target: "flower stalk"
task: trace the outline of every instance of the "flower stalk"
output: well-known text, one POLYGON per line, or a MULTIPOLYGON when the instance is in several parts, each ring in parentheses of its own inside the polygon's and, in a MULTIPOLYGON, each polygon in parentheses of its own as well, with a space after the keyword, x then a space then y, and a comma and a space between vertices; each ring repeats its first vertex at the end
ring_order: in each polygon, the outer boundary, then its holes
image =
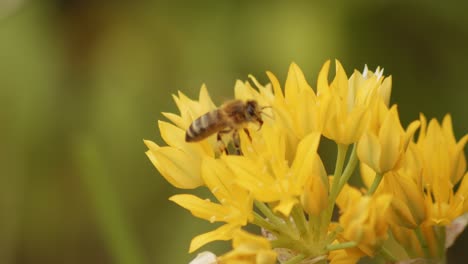
POLYGON ((347 145, 338 144, 337 147, 338 151, 336 160, 335 169, 333 180, 333 182, 330 193, 330 200, 329 204, 330 208, 329 211, 333 211, 334 203, 339 191, 340 181, 342 174, 344 164, 348 147, 347 145))
POLYGON ((376 173, 372 184, 367 193, 368 196, 372 196, 377 189, 379 185, 383 178, 383 174, 379 173, 376 173))
POLYGON ((307 238, 307 237, 309 234, 309 232, 306 218, 305 217, 304 212, 301 206, 300 205, 296 205, 293 209, 292 214, 292 218, 299 232, 301 238, 307 238))
POLYGON ((295 264, 299 263, 306 258, 306 256, 302 254, 300 254, 296 256, 283 263, 284 264, 295 264))
POLYGON ((422 249, 423 249, 424 255, 426 257, 430 257, 430 254, 427 242, 422 231, 421 226, 420 226, 415 229, 414 230, 415 233, 420 244, 422 249))
POLYGON ((347 184, 348 181, 353 174, 358 163, 357 153, 356 151, 357 147, 356 144, 354 144, 348 161, 342 176, 340 180, 338 189, 338 193, 341 192, 342 189, 345 184, 347 184))
POLYGON ((262 219, 261 223, 265 226, 267 226, 270 228, 265 228, 271 231, 277 231, 277 234, 285 237, 289 240, 297 240, 298 236, 295 229, 285 221, 279 217, 274 214, 267 205, 259 201, 255 201, 256 207, 266 216, 266 220, 259 216, 259 219, 262 219), (272 224, 265 224, 265 222, 272 224))
POLYGON ((327 246, 326 249, 329 251, 340 250, 355 247, 358 245, 357 243, 353 241, 348 241, 350 242, 346 242, 338 244, 332 244, 327 246))
POLYGON ((379 252, 379 253, 384 259, 393 263, 394 262, 398 261, 398 258, 393 255, 386 247, 382 246, 379 252))

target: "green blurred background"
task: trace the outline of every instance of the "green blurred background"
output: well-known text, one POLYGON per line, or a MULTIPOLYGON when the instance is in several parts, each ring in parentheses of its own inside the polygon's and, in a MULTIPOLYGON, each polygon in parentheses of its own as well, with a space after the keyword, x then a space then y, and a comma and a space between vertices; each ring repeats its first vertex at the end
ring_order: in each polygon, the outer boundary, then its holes
MULTIPOLYGON (((293 61, 299 64, 314 87, 318 70, 326 59, 340 59, 348 73, 367 64, 372 69, 381 64, 393 78, 392 102, 398 103, 402 121, 405 126, 421 112, 440 119, 449 111, 452 115, 457 138, 468 132, 468 29, 467 2, 454 4, 431 1, 348 1, 311 2, 187 1, 115 1, 110 5, 106 1, 76 0, 2 0, 0 7, 0 263, 187 263, 193 256, 186 254, 191 237, 212 229, 211 225, 193 217, 166 199, 173 194, 183 192, 172 187, 159 175, 144 154, 146 148, 141 140, 150 139, 162 144, 157 128, 157 120, 162 118, 161 111, 177 111, 170 95, 180 90, 192 97, 197 96, 201 83, 206 83, 216 103, 232 97, 234 81, 253 73, 264 84, 267 80, 264 71, 271 70, 284 82, 289 64, 293 61)), ((449 263, 460 263, 467 258, 467 231, 449 252, 449 263)), ((217 246, 209 245, 205 249, 220 250, 217 246)))

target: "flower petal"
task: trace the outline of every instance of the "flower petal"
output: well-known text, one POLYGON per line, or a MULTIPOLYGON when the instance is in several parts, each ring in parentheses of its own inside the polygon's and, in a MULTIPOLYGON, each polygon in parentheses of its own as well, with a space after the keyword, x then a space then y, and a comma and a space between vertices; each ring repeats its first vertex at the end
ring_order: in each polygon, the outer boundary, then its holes
POLYGON ((149 149, 146 153, 149 158, 164 178, 175 187, 183 189, 192 189, 203 185, 203 182, 201 178, 199 164, 194 162, 193 158, 182 151, 171 147, 160 147, 153 142, 146 140, 145 143, 149 149))
POLYGON ((182 129, 187 129, 187 127, 183 119, 183 118, 178 115, 171 113, 163 112, 162 114, 173 123, 178 127, 182 129))
POLYGON ((284 101, 284 96, 279 82, 275 75, 269 71, 266 72, 266 73, 273 87, 273 89, 276 101, 277 100, 284 101))
POLYGON ((219 204, 211 202, 207 199, 203 200, 196 196, 188 194, 181 194, 175 195, 168 199, 172 201, 180 206, 190 211, 194 216, 213 222, 223 221, 225 216, 229 214, 229 209, 219 204))
POLYGON ((236 182, 236 177, 232 171, 228 168, 223 160, 211 158, 205 158, 202 163, 202 176, 205 183, 217 200, 225 206, 233 206, 235 209, 232 215, 226 216, 228 220, 233 220, 238 217, 240 222, 245 222, 245 220, 251 217, 253 203, 251 195, 247 190, 239 186, 236 182))
POLYGON ((303 73, 296 63, 292 63, 290 66, 285 86, 285 96, 287 101, 290 102, 297 102, 297 99, 299 95, 303 90, 312 89, 307 82, 305 78, 303 73))
POLYGON ((279 202, 273 209, 274 212, 278 212, 285 216, 289 216, 294 205, 298 204, 299 202, 300 201, 296 198, 292 197, 288 197, 281 199, 279 202))
POLYGON ((391 93, 392 89, 392 76, 388 76, 388 77, 384 79, 378 91, 386 106, 389 106, 390 102, 391 93))
POLYGON ((304 186, 307 179, 311 174, 316 156, 317 151, 320 140, 320 133, 314 132, 316 133, 311 133, 303 139, 299 143, 294 161, 291 167, 295 178, 295 183, 299 186, 304 186))
POLYGON ((364 133, 360 140, 358 144, 357 153, 360 160, 370 167, 375 171, 380 173, 380 169, 379 162, 381 154, 381 147, 378 138, 374 134, 370 133, 364 133))
POLYGON ((379 144, 383 152, 381 155, 378 166, 381 173, 384 173, 393 169, 400 157, 403 150, 402 149, 404 142, 402 142, 403 137, 402 134, 402 130, 400 122, 398 118, 398 114, 395 105, 390 109, 385 118, 379 131, 379 144))
POLYGON ((329 190, 327 173, 326 172, 323 164, 318 154, 315 154, 315 158, 312 166, 313 170, 308 178, 304 191, 301 197, 301 201, 304 209, 309 215, 313 215, 318 216, 321 212, 327 208, 328 204, 328 190, 329 190))
POLYGON ((199 104, 203 106, 208 107, 208 109, 215 109, 216 107, 216 106, 213 102, 208 92, 207 88, 205 84, 203 84, 200 90, 199 95, 199 104))
POLYGON ((201 247, 211 242, 220 240, 224 241, 232 239, 233 234, 235 230, 239 229, 239 227, 237 226, 230 225, 226 224, 210 232, 205 233, 197 236, 192 239, 189 250, 189 254, 195 251, 201 247))
POLYGON ((319 73, 317 81, 317 95, 319 96, 324 93, 328 93, 329 91, 328 76, 330 65, 330 60, 327 60, 322 67, 319 73))
POLYGON ((205 155, 213 157, 214 156, 214 152, 210 144, 206 141, 192 143, 185 142, 185 131, 176 126, 164 121, 160 121, 158 122, 161 135, 162 139, 170 146, 182 150, 200 162, 201 160, 197 159, 205 155))
POLYGON ((332 89, 344 99, 349 101, 347 103, 348 107, 353 106, 354 100, 353 96, 348 98, 348 78, 344 69, 340 62, 337 60, 335 60, 336 70, 336 74, 334 79, 330 85, 330 89, 332 89))

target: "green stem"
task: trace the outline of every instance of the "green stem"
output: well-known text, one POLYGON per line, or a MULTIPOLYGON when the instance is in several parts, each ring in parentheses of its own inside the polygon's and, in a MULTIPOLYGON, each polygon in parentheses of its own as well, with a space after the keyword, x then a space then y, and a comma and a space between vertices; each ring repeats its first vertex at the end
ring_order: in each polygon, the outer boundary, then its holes
POLYGON ((383 174, 379 173, 376 173, 374 179, 373 183, 372 184, 367 193, 368 196, 372 196, 374 194, 378 187, 380 183, 383 178, 383 174))
POLYGON ((329 224, 331 221, 331 217, 329 213, 330 207, 328 207, 327 210, 328 211, 322 212, 319 216, 318 224, 319 222, 318 230, 319 230, 317 235, 316 236, 318 239, 315 241, 320 241, 326 238, 326 237, 328 233, 329 224))
POLYGON ((281 219, 275 215, 274 214, 267 205, 262 202, 255 200, 254 202, 257 208, 264 214, 267 219, 271 221, 274 225, 279 226, 284 226, 285 224, 282 219, 281 219))
POLYGON ((427 243, 422 232, 421 226, 417 227, 419 228, 414 229, 414 231, 420 243, 422 248, 425 255, 425 257, 430 257, 429 250, 427 243))
POLYGON ((309 242, 312 243, 319 240, 320 232, 321 215, 318 216, 314 215, 309 215, 308 226, 309 224, 309 242))
POLYGON ((328 251, 332 251, 336 250, 345 249, 358 246, 357 245, 357 243, 353 241, 348 241, 350 242, 346 242, 337 244, 327 245, 326 248, 328 251))
POLYGON ((283 237, 278 237, 277 239, 269 241, 273 249, 274 248, 285 248, 291 250, 295 252, 306 252, 307 248, 305 244, 300 240, 296 240, 289 237, 283 237))
POLYGON ((274 240, 271 240, 270 243, 272 248, 286 248, 290 249, 295 248, 294 243, 293 241, 287 238, 283 237, 280 237, 274 240))
POLYGON ((335 201, 336 198, 338 194, 338 189, 340 184, 340 180, 342 173, 348 145, 346 145, 338 144, 338 152, 336 161, 334 174, 333 181, 330 193, 329 206, 333 208, 335 201))
POLYGON ((435 230, 437 238, 438 244, 438 249, 439 257, 444 258, 445 260, 446 247, 445 249, 446 231, 446 227, 444 226, 435 226, 435 230))
POLYGON ((349 160, 345 169, 340 180, 338 191, 338 195, 339 194, 344 186, 348 181, 349 179, 353 174, 355 170, 356 166, 358 162, 357 151, 357 144, 354 144, 353 147, 352 151, 350 155, 349 160))
POLYGON ((335 229, 328 233, 327 238, 326 236, 325 244, 330 244, 335 240, 337 235, 343 231, 343 228, 341 226, 337 225, 335 228, 335 229))
POLYGON ((338 194, 338 189, 340 184, 340 180, 345 160, 346 154, 349 145, 338 144, 337 146, 338 150, 333 180, 332 186, 330 192, 328 203, 328 206, 326 211, 322 213, 321 229, 320 236, 322 238, 326 236, 327 232, 328 226, 331 221, 335 204, 335 201, 338 194))
POLYGON ((299 254, 285 262, 282 263, 285 264, 295 264, 299 263, 303 260, 305 259, 305 255, 301 254, 299 254))
POLYGON ((292 217, 297 228, 299 231, 301 239, 302 238, 306 236, 307 233, 308 235, 307 221, 305 217, 304 212, 301 205, 299 204, 295 206, 294 207, 292 211, 292 217))
POLYGON ((287 223, 282 219, 276 216, 270 209, 267 205, 262 202, 255 200, 254 202, 256 206, 265 216, 271 223, 274 227, 273 228, 272 226, 273 230, 277 230, 278 234, 286 236, 294 240, 294 239, 298 239, 298 236, 295 229, 291 228, 293 227, 287 223))
POLYGON ((388 261, 390 261, 392 263, 397 262, 398 260, 388 249, 383 246, 382 246, 379 252, 380 255, 388 261))
POLYGON ((278 233, 278 229, 277 226, 276 226, 262 218, 258 213, 254 212, 253 211, 254 217, 254 219, 252 223, 269 231, 274 233, 278 233))

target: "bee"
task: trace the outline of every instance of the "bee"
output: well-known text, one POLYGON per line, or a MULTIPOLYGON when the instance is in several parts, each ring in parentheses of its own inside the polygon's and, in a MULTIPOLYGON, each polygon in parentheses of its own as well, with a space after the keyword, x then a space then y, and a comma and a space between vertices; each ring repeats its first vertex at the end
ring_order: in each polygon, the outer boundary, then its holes
POLYGON ((237 154, 241 154, 240 149, 240 143, 238 130, 243 129, 251 141, 251 138, 249 132, 246 127, 250 123, 255 123, 259 124, 259 130, 263 124, 262 115, 262 110, 267 107, 260 107, 256 100, 249 100, 245 101, 239 100, 233 100, 225 103, 217 109, 204 114, 192 122, 186 133, 185 142, 195 142, 200 141, 216 133, 217 133, 217 142, 221 145, 221 149, 227 153, 227 150, 222 140, 222 135, 232 133, 234 147, 235 147, 237 154))

